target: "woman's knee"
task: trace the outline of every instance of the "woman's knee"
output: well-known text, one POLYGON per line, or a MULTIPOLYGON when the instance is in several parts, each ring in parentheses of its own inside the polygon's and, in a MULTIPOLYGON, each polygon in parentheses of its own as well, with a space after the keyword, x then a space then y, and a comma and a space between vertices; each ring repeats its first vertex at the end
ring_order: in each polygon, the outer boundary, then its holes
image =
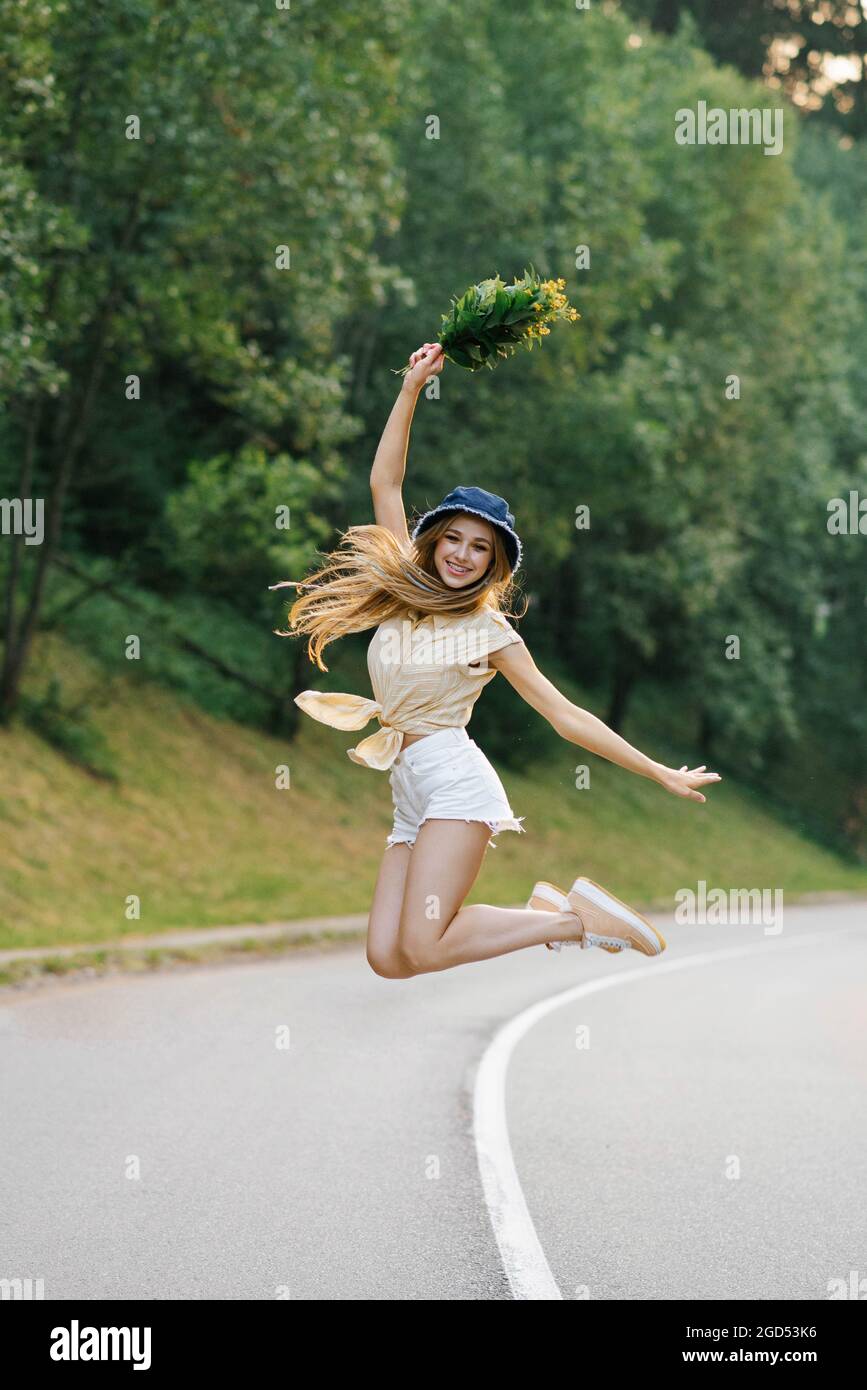
POLYGON ((439 931, 432 932, 430 922, 426 920, 423 926, 417 923, 413 927, 414 917, 405 913, 401 917, 399 954, 410 974, 419 975, 441 969, 444 954, 442 935, 439 931))
POLYGON ((417 972, 403 951, 397 948, 384 952, 368 946, 367 955, 368 963, 373 971, 382 978, 393 979, 404 979, 410 977, 417 972))

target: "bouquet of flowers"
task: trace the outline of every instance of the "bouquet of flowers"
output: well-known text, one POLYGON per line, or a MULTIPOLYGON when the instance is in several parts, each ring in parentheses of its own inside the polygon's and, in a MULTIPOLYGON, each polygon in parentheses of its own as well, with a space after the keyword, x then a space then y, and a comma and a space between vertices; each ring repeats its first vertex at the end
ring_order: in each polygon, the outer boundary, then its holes
MULTIPOLYGON (((565 280, 542 280, 532 268, 508 286, 497 276, 470 287, 459 299, 453 299, 451 312, 443 316, 438 342, 443 345, 443 357, 473 372, 487 365, 492 371, 497 360, 513 355, 520 346, 531 348, 550 333, 550 323, 559 320, 575 321, 580 317, 563 292, 565 280)), ((410 368, 395 369, 397 374, 404 375, 410 368)))

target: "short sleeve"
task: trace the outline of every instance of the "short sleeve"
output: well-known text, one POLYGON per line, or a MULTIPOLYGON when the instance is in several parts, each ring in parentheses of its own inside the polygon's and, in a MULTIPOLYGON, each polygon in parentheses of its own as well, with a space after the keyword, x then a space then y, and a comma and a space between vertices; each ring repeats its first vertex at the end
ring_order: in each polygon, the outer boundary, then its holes
POLYGON ((521 643, 523 640, 500 611, 492 609, 487 609, 482 616, 482 620, 479 626, 481 636, 484 642, 486 652, 489 655, 513 643, 521 643))

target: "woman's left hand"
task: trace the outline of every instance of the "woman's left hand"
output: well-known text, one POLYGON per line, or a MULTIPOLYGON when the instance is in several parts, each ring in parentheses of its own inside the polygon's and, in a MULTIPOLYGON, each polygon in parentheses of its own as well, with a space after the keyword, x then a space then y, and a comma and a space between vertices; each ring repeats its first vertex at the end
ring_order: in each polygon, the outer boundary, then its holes
POLYGON ((690 770, 684 765, 678 770, 661 766, 657 779, 664 788, 676 795, 703 802, 707 798, 697 789, 711 782, 721 781, 720 774, 706 771, 706 765, 690 770))

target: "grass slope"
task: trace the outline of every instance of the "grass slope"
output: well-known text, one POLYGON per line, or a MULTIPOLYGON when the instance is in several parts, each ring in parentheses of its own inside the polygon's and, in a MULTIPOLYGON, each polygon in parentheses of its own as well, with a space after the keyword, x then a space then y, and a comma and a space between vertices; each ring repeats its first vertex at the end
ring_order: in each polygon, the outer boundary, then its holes
MULTIPOLYGON (((111 698, 94 714, 120 776, 116 784, 92 777, 20 724, 0 733, 0 827, 3 871, 0 886, 0 946, 15 947, 101 942, 172 928, 267 921, 366 911, 392 818, 388 776, 354 765, 343 752, 358 739, 304 719, 298 739, 291 745, 207 712, 185 696, 148 682, 127 669, 111 681, 111 698), (141 918, 127 920, 124 906, 132 893, 141 899, 141 918), (277 768, 290 765, 291 789, 276 789, 277 768)), ((758 798, 727 779, 712 790, 705 806, 678 800, 654 785, 558 739, 545 759, 519 772, 502 773, 515 814, 524 816, 526 834, 503 833, 488 854, 470 900, 507 904, 522 902, 539 876, 566 886, 580 872, 636 903, 672 908, 674 892, 704 879, 711 888, 782 888, 791 894, 819 890, 867 891, 867 870, 850 865, 774 819, 758 798), (591 766, 591 789, 576 790, 573 769, 582 761, 591 766)), ((101 667, 57 635, 41 638, 35 669, 63 671, 65 697, 99 683, 101 667)), ((627 736, 659 758, 664 751, 627 728, 627 736)), ((346 683, 337 687, 362 691, 363 685, 346 683)))

